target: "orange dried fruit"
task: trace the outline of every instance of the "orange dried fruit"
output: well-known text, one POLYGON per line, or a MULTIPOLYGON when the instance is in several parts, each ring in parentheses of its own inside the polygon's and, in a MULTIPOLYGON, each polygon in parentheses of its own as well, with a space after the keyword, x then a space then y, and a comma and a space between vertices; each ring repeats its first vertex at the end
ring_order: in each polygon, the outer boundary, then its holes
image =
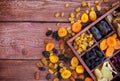
POLYGON ((112 47, 108 47, 105 54, 106 54, 106 58, 107 57, 113 56, 112 55, 114 52, 114 48, 112 47))
POLYGON ((120 49, 120 40, 118 39, 116 39, 117 43, 115 47, 113 47, 117 50, 120 49))
POLYGON ((76 68, 76 72, 79 73, 84 73, 84 67, 82 65, 78 65, 76 68))
POLYGON ((106 50, 108 46, 107 45, 107 40, 105 39, 101 41, 100 44, 100 49, 102 50, 106 50))
POLYGON ((74 56, 71 60, 71 64, 73 67, 77 67, 79 63, 78 58, 74 56))
POLYGON ((92 21, 95 21, 97 18, 96 11, 95 13, 94 8, 91 8, 89 15, 89 19, 92 21))
POLYGON ((84 81, 93 81, 93 79, 89 77, 86 77, 84 81))
POLYGON ((49 58, 51 63, 57 63, 59 61, 59 57, 56 55, 51 55, 49 58))
POLYGON ((80 74, 78 77, 83 80, 84 80, 85 76, 84 74, 80 74))
POLYGON ((59 81, 59 79, 58 78, 54 78, 53 81, 59 81))
POLYGON ((49 43, 47 43, 46 46, 46 51, 50 51, 54 48, 54 44, 51 42, 49 43))
POLYGON ((61 27, 58 29, 58 33, 59 37, 65 37, 67 34, 67 29, 63 27, 61 27))
POLYGON ((36 64, 37 67, 42 67, 43 65, 41 61, 38 61, 36 64))
POLYGON ((64 49, 65 43, 66 42, 62 41, 59 43, 59 47, 62 51, 64 49))
POLYGON ((112 47, 116 46, 116 39, 115 38, 111 36, 112 37, 108 37, 107 39, 107 43, 108 47, 112 47))
POLYGON ((71 76, 70 79, 70 81, 75 81, 75 78, 71 76))
POLYGON ((80 21, 76 21, 78 22, 73 23, 72 27, 72 31, 75 33, 77 33, 81 31, 82 27, 82 25, 80 21))
POLYGON ((87 13, 83 13, 81 17, 81 22, 85 24, 86 23, 88 22, 89 18, 88 19, 88 14, 87 13))
POLYGON ((61 72, 61 76, 63 79, 67 79, 70 78, 71 74, 72 73, 68 70, 65 70, 61 72))
POLYGON ((38 71, 36 71, 34 75, 34 76, 36 80, 39 80, 40 76, 40 72, 38 71))

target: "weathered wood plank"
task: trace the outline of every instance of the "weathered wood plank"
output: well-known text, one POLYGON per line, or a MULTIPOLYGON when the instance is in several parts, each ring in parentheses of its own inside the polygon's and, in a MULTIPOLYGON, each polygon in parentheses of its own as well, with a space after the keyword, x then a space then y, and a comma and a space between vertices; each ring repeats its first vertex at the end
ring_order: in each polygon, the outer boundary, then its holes
MULTIPOLYGON (((1 21, 0 26, 0 59, 40 59, 42 55, 41 54, 41 53, 44 49, 44 39, 49 37, 44 36, 46 32, 48 27, 51 27, 54 31, 58 29, 58 28, 55 23, 33 23, 27 22, 21 23, 23 22, 19 23, 17 22, 11 23, 7 22, 3 23, 1 21)), ((50 37, 49 36, 50 40, 51 40, 55 43, 55 47, 58 48, 59 44, 58 41, 56 41, 50 37)), ((67 27, 71 25, 68 23, 61 23, 61 26, 64 26, 67 27)))
MULTIPOLYGON (((37 64, 35 63, 39 60, 0 60, 0 81, 38 81, 36 80, 34 79, 34 75, 35 71, 39 70, 38 69, 35 64, 37 64)), ((40 73, 40 80, 39 81, 47 81, 45 78, 47 71, 47 70, 44 72, 40 73)), ((52 81, 51 79, 50 81, 52 81)))
MULTIPOLYGON (((66 22, 68 21, 67 17, 68 18, 70 12, 73 12, 76 7, 80 6, 80 4, 82 0, 0 0, 0 21, 61 21, 66 22), (55 18, 54 15, 55 12, 65 12, 65 17, 63 18, 59 17, 61 18, 55 18), (65 8, 65 3, 69 3, 70 5, 70 7, 69 8, 65 8)), ((104 4, 102 3, 102 9, 105 5, 109 5, 116 1, 120 1, 118 0, 109 0, 109 3, 104 4)), ((94 4, 94 0, 87 0, 85 1, 90 1, 92 6, 96 6, 94 4)), ((81 8, 81 12, 86 11, 84 10, 88 9, 87 6, 86 8, 81 8)), ((104 1, 102 0, 101 0, 101 2, 104 1)))

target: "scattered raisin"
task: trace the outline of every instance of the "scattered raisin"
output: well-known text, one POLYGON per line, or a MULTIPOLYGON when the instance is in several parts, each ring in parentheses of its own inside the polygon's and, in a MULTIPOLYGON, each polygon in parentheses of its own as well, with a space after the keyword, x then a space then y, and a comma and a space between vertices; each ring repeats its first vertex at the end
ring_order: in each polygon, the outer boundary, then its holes
POLYGON ((46 36, 50 36, 51 35, 53 31, 52 30, 49 30, 46 32, 46 36))
POLYGON ((47 69, 44 67, 39 67, 40 72, 41 71, 45 71, 47 69))
POLYGON ((76 78, 75 81, 84 81, 82 79, 76 78))
POLYGON ((50 80, 51 78, 51 74, 49 72, 46 77, 47 80, 50 80))
POLYGON ((64 59, 65 55, 64 57, 64 54, 61 54, 57 56, 61 59, 64 59))
POLYGON ((50 54, 48 51, 43 51, 42 53, 44 57, 49 58, 50 54))
POLYGON ((53 50, 53 53, 58 54, 58 51, 55 47, 53 50))
POLYGON ((57 76, 60 81, 62 78, 60 73, 58 73, 57 76))

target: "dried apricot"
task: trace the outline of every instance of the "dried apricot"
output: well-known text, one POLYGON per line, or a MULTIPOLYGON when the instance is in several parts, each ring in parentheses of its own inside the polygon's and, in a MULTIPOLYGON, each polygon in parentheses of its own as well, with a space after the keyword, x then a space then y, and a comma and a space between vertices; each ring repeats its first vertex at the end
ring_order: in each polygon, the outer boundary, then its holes
POLYGON ((97 18, 96 11, 95 13, 94 8, 91 8, 89 15, 89 19, 92 21, 95 21, 97 18))
POLYGON ((77 78, 77 75, 76 71, 72 71, 72 77, 77 78))
POLYGON ((113 47, 116 46, 116 39, 113 37, 108 37, 107 40, 107 44, 109 47, 113 47))
POLYGON ((82 28, 82 24, 78 21, 74 23, 73 23, 72 27, 72 31, 75 33, 76 33, 80 32, 82 28))
POLYGON ((51 42, 52 43, 47 43, 46 46, 46 51, 50 51, 54 48, 54 44, 51 42))
POLYGON ((116 39, 117 43, 114 48, 117 50, 120 49, 120 40, 118 39, 116 39))
POLYGON ((66 79, 70 78, 71 74, 72 73, 68 70, 63 70, 65 71, 62 71, 61 75, 63 79, 66 79))
POLYGON ((80 65, 76 67, 76 72, 79 73, 84 73, 84 67, 81 65, 80 65))
POLYGON ((67 29, 63 27, 60 27, 58 30, 58 36, 61 37, 65 37, 67 34, 67 29))
POLYGON ((100 44, 100 49, 102 50, 106 50, 108 46, 107 45, 107 40, 105 39, 101 41, 100 44))
POLYGON ((93 81, 93 79, 89 77, 86 77, 84 81, 93 81))
POLYGON ((78 58, 77 57, 73 57, 71 60, 71 64, 73 67, 77 67, 79 63, 78 58))
POLYGON ((49 58, 52 63, 57 63, 59 61, 59 57, 56 55, 51 55, 49 58))
POLYGON ((112 55, 114 52, 115 51, 113 47, 108 47, 105 54, 106 54, 106 58, 107 57, 113 56, 112 55))

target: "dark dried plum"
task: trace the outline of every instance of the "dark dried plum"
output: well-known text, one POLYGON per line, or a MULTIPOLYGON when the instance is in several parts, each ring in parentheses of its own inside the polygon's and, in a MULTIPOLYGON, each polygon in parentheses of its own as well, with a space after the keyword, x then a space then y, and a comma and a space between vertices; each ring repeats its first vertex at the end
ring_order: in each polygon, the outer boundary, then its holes
POLYGON ((53 32, 52 30, 48 30, 46 33, 46 36, 50 36, 53 32))
POLYGON ((82 79, 76 78, 75 81, 84 81, 82 79))
POLYGON ((61 68, 59 65, 57 68, 58 73, 61 68))
POLYGON ((91 22, 89 20, 87 23, 83 24, 83 28, 87 27, 91 22))
POLYGON ((58 35, 58 31, 54 31, 52 35, 53 38, 59 41, 61 39, 58 35))
POLYGON ((94 56, 92 56, 87 59, 91 60, 96 58, 96 56, 92 55, 94 56))
POLYGON ((44 57, 49 58, 50 54, 48 51, 43 51, 42 53, 44 57))
POLYGON ((46 77, 47 80, 50 80, 51 78, 51 74, 49 72, 46 77))
POLYGON ((100 59, 101 58, 96 58, 95 60, 97 63, 100 59))
POLYGON ((103 55, 104 54, 100 51, 96 50, 97 55, 98 57, 102 57, 103 55))
POLYGON ((86 60, 88 61, 85 61, 87 65, 87 66, 91 66, 91 65, 90 61, 86 60))
POLYGON ((58 54, 58 51, 55 47, 53 50, 53 53, 58 54))
POLYGON ((97 24, 96 25, 97 27, 100 31, 103 36, 105 36, 111 29, 108 24, 104 21, 102 21, 97 24))
POLYGON ((96 40, 100 40, 102 37, 101 33, 100 32, 96 27, 92 27, 90 30, 93 35, 94 36, 96 40))
POLYGON ((68 57, 64 57, 64 59, 63 59, 65 63, 69 63, 70 62, 70 58, 68 57))
POLYGON ((41 71, 45 71, 47 69, 44 67, 39 67, 40 72, 41 71))

